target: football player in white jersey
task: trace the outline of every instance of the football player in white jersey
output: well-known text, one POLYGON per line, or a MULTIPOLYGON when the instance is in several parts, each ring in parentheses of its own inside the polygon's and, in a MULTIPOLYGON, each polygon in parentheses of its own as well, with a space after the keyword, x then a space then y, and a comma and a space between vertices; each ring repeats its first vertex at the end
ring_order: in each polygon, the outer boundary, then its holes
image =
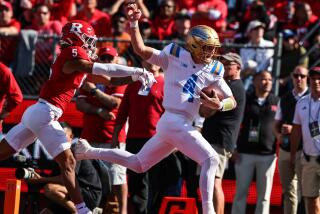
POLYGON ((206 106, 215 110, 227 111, 235 108, 236 103, 229 88, 223 78, 224 70, 222 63, 215 59, 217 50, 220 46, 219 38, 215 30, 207 26, 201 25, 191 28, 187 36, 185 48, 173 43, 168 45, 161 51, 145 46, 139 31, 138 22, 141 16, 141 13, 134 1, 126 6, 128 18, 130 22, 130 31, 132 44, 135 52, 150 63, 161 66, 164 71, 165 80, 163 105, 165 108, 165 112, 162 116, 157 125, 157 133, 144 146, 139 153, 135 155, 128 152, 117 149, 110 149, 92 148, 86 141, 82 139, 75 145, 74 154, 77 159, 100 159, 120 164, 136 172, 145 172, 168 155, 177 149, 201 165, 201 169, 199 186, 202 198, 202 204, 203 214, 211 214, 215 213, 213 205, 213 192, 215 172, 218 164, 218 155, 212 147, 192 125, 192 122, 197 114, 201 104, 206 106), (224 98, 221 102, 214 90, 210 97, 201 91, 204 87, 214 85, 223 92, 224 98))

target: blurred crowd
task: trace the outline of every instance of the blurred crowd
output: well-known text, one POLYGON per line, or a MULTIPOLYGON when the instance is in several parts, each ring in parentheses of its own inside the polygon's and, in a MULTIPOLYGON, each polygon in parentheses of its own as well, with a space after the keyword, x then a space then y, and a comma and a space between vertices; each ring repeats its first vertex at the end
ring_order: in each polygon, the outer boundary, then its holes
MULTIPOLYGON (((320 29, 315 26, 320 15, 320 2, 309 0, 302 1, 284 0, 279 1, 269 0, 264 1, 258 0, 253 1, 249 0, 203 0, 199 1, 191 0, 186 1, 174 0, 154 0, 148 1, 136 0, 144 17, 140 21, 140 29, 144 40, 158 40, 152 45, 159 48, 164 40, 182 42, 191 26, 203 24, 213 27, 219 34, 221 42, 244 44, 262 47, 274 47, 277 43, 278 33, 283 32, 283 50, 281 71, 278 75, 281 93, 293 87, 288 75, 296 65, 313 66, 317 64, 320 53, 318 46, 320 39, 320 29), (263 41, 259 42, 262 36, 263 41)), ((129 65, 140 66, 140 59, 133 53, 128 32, 128 22, 124 12, 125 0, 110 1, 92 0, 14 0, 8 1, 0 0, 0 61, 11 68, 20 85, 24 94, 37 95, 40 87, 50 74, 50 64, 59 50, 57 41, 63 25, 69 20, 80 19, 89 22, 95 30, 97 37, 110 39, 101 39, 98 46, 112 45, 116 46, 120 56, 124 57, 129 65), (30 55, 35 50, 35 56, 30 55), (20 35, 20 39, 15 38, 20 35), (52 39, 56 35, 56 40, 52 39)), ((245 82, 246 88, 250 90, 252 75, 255 71, 267 70, 272 72, 273 64, 274 49, 239 49, 232 50, 239 53, 243 59, 245 72, 241 75, 245 82)))

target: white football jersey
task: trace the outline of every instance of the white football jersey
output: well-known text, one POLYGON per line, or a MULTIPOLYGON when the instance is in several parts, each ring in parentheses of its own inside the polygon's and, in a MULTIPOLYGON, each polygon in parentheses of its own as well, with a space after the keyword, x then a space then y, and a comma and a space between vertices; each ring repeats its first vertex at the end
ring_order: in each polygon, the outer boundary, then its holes
POLYGON ((171 43, 161 51, 155 50, 152 56, 148 60, 149 63, 158 65, 163 68, 165 81, 164 82, 164 98, 163 105, 166 110, 184 114, 190 118, 194 118, 198 113, 200 105, 200 92, 203 88, 214 84, 217 87, 224 93, 224 97, 232 96, 232 92, 226 83, 223 78, 224 70, 222 63, 217 60, 212 61, 210 64, 195 64, 189 52, 177 44, 171 43))

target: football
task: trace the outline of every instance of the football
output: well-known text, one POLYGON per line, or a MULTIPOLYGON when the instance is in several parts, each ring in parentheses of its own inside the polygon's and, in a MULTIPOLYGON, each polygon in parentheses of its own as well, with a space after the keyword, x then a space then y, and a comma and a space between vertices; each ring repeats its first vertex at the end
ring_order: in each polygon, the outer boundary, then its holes
MULTIPOLYGON (((215 91, 217 95, 220 100, 220 101, 224 99, 224 96, 221 90, 217 87, 213 85, 212 86, 208 86, 202 89, 202 92, 206 94, 209 97, 213 97, 213 91, 215 91)), ((199 110, 199 115, 206 118, 211 116, 215 114, 217 110, 214 110, 208 107, 201 104, 199 110)))
POLYGON ((212 86, 208 86, 202 89, 202 93, 203 92, 209 97, 213 97, 213 91, 215 91, 217 95, 220 100, 220 101, 224 99, 224 96, 220 88, 219 88, 214 85, 210 85, 212 86))

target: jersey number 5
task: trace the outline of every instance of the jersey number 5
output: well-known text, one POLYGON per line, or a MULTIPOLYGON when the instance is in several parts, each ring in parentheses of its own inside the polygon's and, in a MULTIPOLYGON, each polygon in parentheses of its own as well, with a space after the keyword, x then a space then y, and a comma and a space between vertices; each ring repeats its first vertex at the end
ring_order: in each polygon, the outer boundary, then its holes
POLYGON ((188 102, 193 102, 194 100, 195 89, 196 83, 198 76, 194 74, 187 80, 187 81, 183 87, 183 93, 188 94, 189 94, 188 102))
POLYGON ((78 49, 72 49, 72 56, 75 57, 78 55, 77 50, 78 49))

